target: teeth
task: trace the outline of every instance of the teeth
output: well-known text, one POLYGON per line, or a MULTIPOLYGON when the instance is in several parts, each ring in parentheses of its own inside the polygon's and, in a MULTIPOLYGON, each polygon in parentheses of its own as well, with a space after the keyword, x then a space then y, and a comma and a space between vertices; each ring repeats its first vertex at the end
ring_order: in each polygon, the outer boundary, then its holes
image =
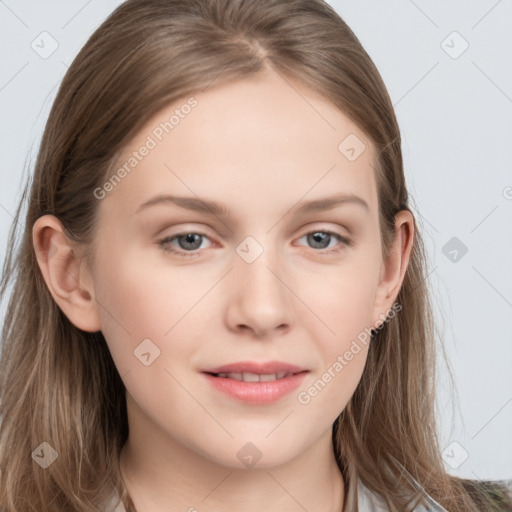
POLYGON ((256 382, 260 381, 260 376, 257 374, 246 372, 244 372, 243 375, 243 380, 246 382, 256 382))
POLYGON ((256 374, 248 372, 244 372, 242 373, 221 373, 217 374, 218 377, 234 379, 235 380, 247 382, 267 382, 276 380, 284 378, 293 374, 291 374, 284 372, 279 372, 276 374, 256 374))

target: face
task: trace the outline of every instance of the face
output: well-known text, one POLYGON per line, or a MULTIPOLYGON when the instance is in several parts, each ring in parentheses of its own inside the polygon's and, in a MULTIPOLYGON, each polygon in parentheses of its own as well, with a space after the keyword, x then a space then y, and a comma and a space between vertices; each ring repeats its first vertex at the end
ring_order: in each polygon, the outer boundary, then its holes
POLYGON ((242 467, 241 448, 261 454, 260 466, 272 466, 291 459, 327 433, 359 384, 369 345, 359 341, 385 310, 376 300, 382 269, 377 194, 374 166, 375 152, 367 136, 335 106, 298 82, 286 81, 272 71, 254 77, 217 86, 169 106, 152 118, 123 152, 115 169, 125 167, 116 180, 97 190, 99 217, 95 246, 96 265, 90 270, 102 330, 127 391, 129 418, 172 445, 184 447, 212 461, 232 467, 242 467), (228 378, 209 376, 203 372, 236 362, 266 363, 270 361, 284 362, 305 371, 300 375, 265 384, 241 383, 233 375, 228 378), (220 208, 198 208, 198 200, 217 202, 220 208), (340 197, 345 200, 321 204, 317 201, 340 197), (163 196, 178 196, 177 203, 163 196))

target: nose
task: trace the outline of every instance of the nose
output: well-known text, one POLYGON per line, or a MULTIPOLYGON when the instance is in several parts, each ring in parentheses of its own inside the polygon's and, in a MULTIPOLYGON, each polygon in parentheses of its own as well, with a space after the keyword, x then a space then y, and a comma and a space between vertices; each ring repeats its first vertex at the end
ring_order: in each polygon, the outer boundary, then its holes
POLYGON ((292 324, 293 308, 292 300, 293 294, 287 284, 287 277, 282 264, 279 259, 278 251, 270 248, 269 244, 255 243, 254 238, 250 244, 242 245, 234 256, 234 267, 228 280, 226 321, 230 329, 239 333, 245 331, 250 333, 256 338, 274 337, 279 334, 283 334, 289 330, 292 324), (254 251, 258 254, 253 261, 254 251))

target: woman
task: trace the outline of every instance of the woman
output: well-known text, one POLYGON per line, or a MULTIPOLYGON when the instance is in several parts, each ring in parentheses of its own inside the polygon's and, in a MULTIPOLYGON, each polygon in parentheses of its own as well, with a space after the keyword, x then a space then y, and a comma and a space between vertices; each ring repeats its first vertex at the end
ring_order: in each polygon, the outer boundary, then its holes
POLYGON ((402 163, 399 129, 388 94, 376 68, 350 29, 328 5, 318 0, 259 1, 225 0, 130 0, 121 5, 93 34, 66 73, 46 126, 30 191, 25 233, 18 255, 11 246, 1 292, 15 278, 4 329, 1 365, 0 506, 2 510, 225 510, 429 510, 474 511, 507 509, 506 487, 461 480, 445 473, 437 443, 433 402, 434 340, 422 241, 409 205, 402 163))

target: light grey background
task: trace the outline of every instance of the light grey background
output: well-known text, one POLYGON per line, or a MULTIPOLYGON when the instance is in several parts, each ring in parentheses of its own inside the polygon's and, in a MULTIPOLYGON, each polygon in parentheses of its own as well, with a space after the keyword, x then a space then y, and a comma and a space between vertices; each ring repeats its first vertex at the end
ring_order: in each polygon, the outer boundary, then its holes
MULTIPOLYGON (((399 0, 375 1, 333 0, 329 2, 352 28, 380 70, 394 104, 402 132, 406 174, 415 212, 427 243, 430 258, 429 275, 441 335, 446 346, 458 389, 456 408, 451 401, 445 371, 440 375, 438 403, 440 413, 441 441, 446 467, 452 474, 472 478, 512 478, 512 107, 512 0, 453 1, 399 0)), ((1 152, 0 195, 0 249, 3 262, 10 223, 18 201, 26 162, 31 173, 43 127, 59 84, 73 58, 92 32, 121 1, 113 0, 48 1, 0 0, 0 148, 1 152), (54 44, 59 46, 48 56, 54 44)))

